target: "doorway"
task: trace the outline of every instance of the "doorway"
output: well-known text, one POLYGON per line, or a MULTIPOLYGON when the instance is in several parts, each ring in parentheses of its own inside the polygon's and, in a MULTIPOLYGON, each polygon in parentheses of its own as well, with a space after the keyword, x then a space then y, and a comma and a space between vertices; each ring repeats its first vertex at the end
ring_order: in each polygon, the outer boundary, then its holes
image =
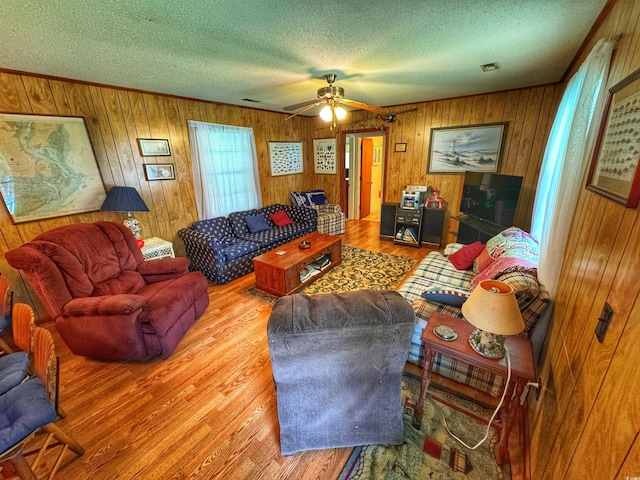
POLYGON ((363 220, 380 221, 380 216, 383 194, 383 182, 385 142, 385 132, 367 132, 353 134, 347 133, 345 140, 345 180, 348 191, 347 209, 346 213, 349 220, 363 220))

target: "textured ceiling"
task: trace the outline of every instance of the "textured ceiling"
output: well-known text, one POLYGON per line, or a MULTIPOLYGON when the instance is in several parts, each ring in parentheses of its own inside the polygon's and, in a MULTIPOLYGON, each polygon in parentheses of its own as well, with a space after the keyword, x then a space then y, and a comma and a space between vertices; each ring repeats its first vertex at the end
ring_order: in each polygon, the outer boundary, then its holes
POLYGON ((0 68, 17 70, 279 111, 288 105, 316 98, 316 89, 326 85, 322 74, 337 73, 336 85, 344 88, 346 98, 381 106, 385 106, 509 89, 559 81, 607 0, 457 0, 338 1, 156 0, 1 0, 0 5, 0 68), (483 73, 479 65, 498 61, 500 70, 483 73), (247 98, 261 102, 251 104, 247 98))

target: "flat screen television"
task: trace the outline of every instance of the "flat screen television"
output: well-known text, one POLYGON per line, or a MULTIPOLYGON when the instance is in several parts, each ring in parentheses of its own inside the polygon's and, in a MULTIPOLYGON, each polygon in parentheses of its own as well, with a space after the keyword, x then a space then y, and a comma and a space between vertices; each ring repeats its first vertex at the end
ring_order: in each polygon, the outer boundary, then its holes
POLYGON ((460 208, 461 213, 487 221, 500 226, 509 227, 513 225, 523 178, 519 176, 515 176, 492 173, 466 172, 460 208))

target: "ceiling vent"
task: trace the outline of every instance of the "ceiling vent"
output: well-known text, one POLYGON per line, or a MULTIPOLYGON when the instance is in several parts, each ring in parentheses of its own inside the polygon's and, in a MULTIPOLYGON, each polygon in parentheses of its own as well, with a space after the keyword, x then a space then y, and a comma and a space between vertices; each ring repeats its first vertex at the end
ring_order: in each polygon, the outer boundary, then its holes
POLYGON ((498 70, 500 67, 498 63, 496 62, 485 64, 480 66, 483 72, 486 72, 498 70))
POLYGON ((243 98, 242 100, 247 102, 256 103, 261 103, 261 101, 259 100, 251 99, 247 98, 243 98))

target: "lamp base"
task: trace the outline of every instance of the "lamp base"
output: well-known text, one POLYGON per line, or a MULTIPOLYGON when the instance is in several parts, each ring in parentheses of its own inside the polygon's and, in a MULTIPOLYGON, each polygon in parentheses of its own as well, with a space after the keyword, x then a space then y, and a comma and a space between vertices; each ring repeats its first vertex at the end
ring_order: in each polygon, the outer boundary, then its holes
POLYGON ((479 354, 487 358, 502 358, 505 354, 504 344, 505 340, 505 336, 501 335, 496 335, 476 328, 471 334, 468 339, 470 346, 479 354))
POLYGON ((142 232, 141 227, 142 229, 140 222, 136 218, 130 215, 123 221, 124 226, 128 228, 133 234, 136 239, 142 239, 142 232))

